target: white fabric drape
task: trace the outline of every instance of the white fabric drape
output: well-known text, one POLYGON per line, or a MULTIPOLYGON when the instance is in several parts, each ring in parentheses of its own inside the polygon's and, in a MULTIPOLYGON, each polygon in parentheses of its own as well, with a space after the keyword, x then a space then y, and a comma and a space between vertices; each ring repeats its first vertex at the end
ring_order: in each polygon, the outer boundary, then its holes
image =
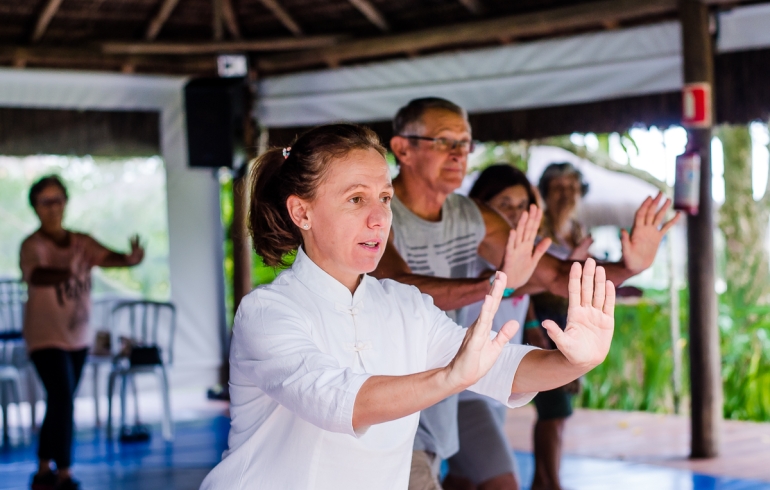
MULTIPOLYGON (((592 33, 514 45, 425 56, 414 59, 379 62, 356 66, 269 77, 260 81, 257 111, 261 125, 269 127, 305 126, 340 121, 368 122, 391 120, 398 108, 413 98, 429 96, 443 97, 458 103, 470 112, 482 112, 523 109, 580 103, 680 90, 682 86, 681 34, 679 22, 665 22, 620 30, 592 33)), ((763 4, 734 9, 720 14, 718 48, 721 52, 770 47, 770 5, 763 4)))

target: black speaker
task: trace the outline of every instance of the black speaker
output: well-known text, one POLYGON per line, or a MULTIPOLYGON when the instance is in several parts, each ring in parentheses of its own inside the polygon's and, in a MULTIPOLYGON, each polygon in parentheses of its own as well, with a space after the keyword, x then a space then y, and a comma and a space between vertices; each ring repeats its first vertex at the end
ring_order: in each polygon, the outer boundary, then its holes
POLYGON ((185 101, 189 163, 189 167, 205 167, 214 168, 223 167, 238 168, 243 162, 245 157, 244 144, 244 119, 247 88, 243 79, 211 78, 192 79, 185 87, 185 101))

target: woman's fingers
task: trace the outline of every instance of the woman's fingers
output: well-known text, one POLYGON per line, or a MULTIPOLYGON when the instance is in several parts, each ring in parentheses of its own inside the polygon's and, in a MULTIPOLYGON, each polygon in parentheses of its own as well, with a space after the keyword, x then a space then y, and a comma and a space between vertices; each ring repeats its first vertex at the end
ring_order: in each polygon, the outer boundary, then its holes
POLYGON ((580 282, 582 274, 582 268, 579 262, 574 262, 570 271, 568 286, 568 297, 570 306, 579 306, 581 303, 581 287, 580 282))
POLYGON ((615 295, 615 289, 614 285, 612 281, 605 281, 606 295, 603 308, 603 313, 614 318, 614 309, 616 296, 615 295))
POLYGON ((526 232, 528 223, 530 222, 530 214, 526 211, 522 213, 519 222, 516 228, 519 231, 516 235, 516 240, 515 242, 517 246, 523 242, 526 232))
POLYGON ((506 257, 512 257, 514 253, 515 249, 517 245, 517 233, 515 229, 511 229, 509 233, 509 237, 506 246, 506 257))
POLYGON ((565 335, 561 329, 554 321, 550 320, 545 320, 542 325, 546 330, 549 336, 560 349, 562 341, 565 335))
POLYGON ((491 292, 490 293, 493 299, 492 305, 493 309, 492 315, 494 316, 498 309, 507 284, 507 275, 501 271, 497 271, 495 274, 495 279, 493 283, 491 292))
POLYGON ((681 216, 681 212, 677 212, 673 218, 664 224, 663 225, 661 229, 661 233, 666 234, 670 228, 674 226, 679 220, 681 216))
POLYGON ((662 224, 666 214, 671 204, 671 200, 667 198, 663 205, 657 211, 654 217, 653 224, 655 227, 659 227, 662 224))
POLYGON ((592 303, 594 288, 594 279, 596 264, 593 259, 590 258, 586 260, 583 270, 581 300, 581 306, 590 306, 592 303))
POLYGON ((490 293, 486 296, 479 316, 475 324, 474 331, 474 335, 483 338, 488 339, 492 328, 494 317, 498 309, 505 289, 507 278, 505 273, 499 271, 495 273, 495 278, 490 293))
POLYGON ((595 274, 595 288, 594 293, 593 304, 594 308, 601 310, 603 308, 605 300, 606 284, 606 273, 603 267, 597 266, 595 274))
POLYGON ((648 196, 643 202, 637 210, 635 214, 634 223, 633 227, 641 226, 645 225, 645 222, 648 210, 651 204, 652 198, 648 196))
POLYGON ((539 227, 542 215, 542 211, 538 207, 534 205, 530 205, 529 212, 529 219, 527 223, 522 240, 527 241, 534 241, 539 227))
POLYGON ((520 327, 519 323, 514 320, 510 320, 503 325, 495 337, 494 342, 498 344, 501 348, 505 346, 516 333, 520 327))
POLYGON ((661 193, 660 191, 652 201, 649 207, 648 207, 645 219, 645 225, 654 225, 655 215, 658 209, 660 201, 663 197, 662 191, 661 193))

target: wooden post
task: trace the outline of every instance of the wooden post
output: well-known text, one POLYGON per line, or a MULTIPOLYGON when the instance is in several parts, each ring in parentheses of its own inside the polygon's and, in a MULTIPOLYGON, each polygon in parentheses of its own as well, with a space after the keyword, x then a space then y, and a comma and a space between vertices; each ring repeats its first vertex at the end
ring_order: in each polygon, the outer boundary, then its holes
MULTIPOLYGON (((256 156, 256 140, 257 134, 255 122, 252 117, 253 94, 251 89, 252 85, 247 83, 246 94, 244 101, 244 134, 245 162, 235 172, 233 180, 233 219, 230 230, 230 236, 233 247, 233 312, 237 312, 240 302, 252 290, 252 248, 248 230, 249 192, 248 177, 251 160, 256 156)), ((222 361, 219 373, 219 384, 222 390, 215 398, 229 399, 229 341, 232 336, 228 333, 223 341, 225 345, 222 351, 222 361)))
POLYGON ((233 182, 233 223, 231 229, 231 237, 233 244, 234 276, 233 293, 233 307, 236 312, 243 297, 251 291, 252 287, 251 271, 252 267, 252 249, 247 222, 249 206, 248 174, 251 160, 256 157, 257 135, 256 125, 252 115, 253 94, 251 88, 251 84, 247 84, 246 95, 244 99, 245 108, 244 113, 244 146, 246 154, 245 162, 235 174, 233 182))
MULTIPOLYGON (((720 371, 721 359, 720 355, 715 286, 715 270, 711 156, 711 127, 704 128, 688 130, 688 144, 701 156, 700 197, 699 215, 688 217, 688 270, 690 297, 689 304, 690 310, 689 341, 691 390, 691 458, 708 458, 718 456, 722 410, 722 389, 720 371)), ((709 17, 708 6, 699 0, 680 0, 679 4, 682 29, 684 83, 707 82, 713 87, 714 79, 714 65, 712 40, 709 29, 709 17)))

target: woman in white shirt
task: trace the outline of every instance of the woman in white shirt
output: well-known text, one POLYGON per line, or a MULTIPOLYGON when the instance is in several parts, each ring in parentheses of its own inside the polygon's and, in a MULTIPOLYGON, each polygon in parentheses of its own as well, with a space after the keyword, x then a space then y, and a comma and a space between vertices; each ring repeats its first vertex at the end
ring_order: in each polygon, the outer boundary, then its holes
MULTIPOLYGON (((352 125, 338 124, 316 128, 302 135, 290 148, 270 150, 256 162, 252 183, 250 226, 255 248, 268 265, 278 265, 285 254, 298 248, 295 264, 269 285, 254 290, 241 303, 235 318, 230 359, 231 428, 224 458, 203 481, 203 489, 406 489, 419 411, 467 388, 514 407, 527 403, 537 391, 563 385, 598 365, 608 352, 613 330, 614 288, 602 269, 589 260, 583 269, 575 263, 570 275, 570 324, 564 333, 554 324, 545 325, 561 351, 547 351, 507 343, 519 326, 510 321, 495 335, 489 332, 507 280, 499 272, 478 320, 468 330, 457 326, 417 288, 368 276, 382 256, 390 228, 392 187, 383 149, 372 130, 352 125)), ((531 271, 532 251, 539 219, 524 219, 510 253, 522 256, 522 271, 531 271)), ((528 274, 523 272, 511 282, 525 284, 528 274)))

